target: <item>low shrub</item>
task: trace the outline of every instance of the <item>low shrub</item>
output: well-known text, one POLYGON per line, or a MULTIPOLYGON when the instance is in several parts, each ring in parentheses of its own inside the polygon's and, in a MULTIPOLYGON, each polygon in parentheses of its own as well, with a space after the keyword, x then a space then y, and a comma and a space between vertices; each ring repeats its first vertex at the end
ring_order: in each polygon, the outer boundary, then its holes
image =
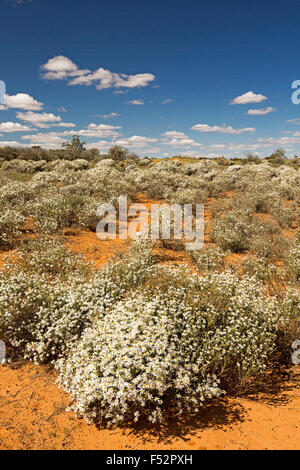
POLYGON ((202 271, 207 272, 216 271, 220 271, 224 269, 225 265, 226 252, 224 252, 218 248, 210 246, 205 246, 200 250, 194 251, 190 251, 190 255, 191 259, 196 266, 202 271))
MULTIPOLYGON (((165 420, 171 414, 179 415, 184 412, 197 412, 202 404, 208 399, 219 396, 227 389, 242 379, 263 371, 275 347, 280 311, 279 305, 274 298, 263 295, 261 285, 252 278, 239 279, 236 275, 226 272, 202 278, 190 275, 185 281, 185 287, 174 287, 173 283, 161 292, 159 285, 147 292, 137 293, 121 301, 113 307, 109 314, 98 320, 84 332, 80 340, 72 349, 68 358, 59 360, 56 365, 60 373, 59 384, 70 393, 76 401, 74 409, 89 421, 106 422, 114 425, 129 420, 138 420, 140 416, 146 417, 153 423, 165 420)), ((173 267, 170 279, 175 276, 173 267)), ((161 272, 171 268, 160 268, 161 272)))

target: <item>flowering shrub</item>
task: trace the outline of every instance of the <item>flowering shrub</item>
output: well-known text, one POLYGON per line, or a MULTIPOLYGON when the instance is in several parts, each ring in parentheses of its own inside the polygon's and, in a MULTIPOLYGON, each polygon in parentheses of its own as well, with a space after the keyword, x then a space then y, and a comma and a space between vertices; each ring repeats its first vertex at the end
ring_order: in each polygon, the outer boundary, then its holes
POLYGON ((82 276, 86 277, 90 274, 91 268, 90 264, 83 260, 81 256, 72 252, 57 240, 40 238, 34 239, 24 240, 20 247, 16 250, 17 258, 12 261, 9 257, 6 261, 6 266, 11 272, 16 271, 21 271, 24 273, 45 275, 53 277, 58 276, 61 278, 66 278, 71 275, 82 276))
POLYGON ((223 270, 225 263, 226 252, 224 252, 218 248, 210 246, 204 246, 201 250, 197 251, 191 251, 190 256, 194 264, 202 271, 206 272, 223 270))
POLYGON ((274 264, 270 263, 264 258, 260 258, 256 256, 246 256, 242 263, 242 270, 244 274, 257 277, 257 279, 263 282, 270 282, 282 279, 281 278, 281 275, 279 270, 274 264))
MULTIPOLYGON (((159 287, 135 295, 121 301, 104 317, 85 330, 80 341, 73 347, 67 359, 60 359, 56 365, 60 373, 59 383, 76 399, 75 410, 89 421, 94 420, 98 422, 104 419, 113 425, 126 420, 138 420, 140 415, 147 416, 151 422, 163 421, 170 413, 180 414, 184 411, 197 412, 204 401, 220 395, 223 387, 227 388, 229 383, 264 370, 268 359, 275 347, 277 327, 280 309, 276 301, 262 294, 261 285, 252 278, 239 279, 232 273, 226 272, 203 278, 189 275, 184 281, 185 287, 174 287, 173 283, 161 291, 159 287)), ((158 268, 162 271, 170 270, 170 279, 183 274, 168 268, 158 268)))
POLYGON ((54 248, 51 244, 48 248, 49 259, 39 257, 41 249, 26 256, 26 252, 20 253, 21 259, 19 264, 8 264, 7 269, 0 274, 0 336, 17 349, 27 358, 31 358, 38 362, 47 362, 61 356, 70 348, 71 344, 79 338, 83 330, 93 321, 104 314, 113 303, 121 298, 131 289, 144 282, 151 272, 152 260, 149 251, 142 243, 137 243, 123 261, 110 264, 98 272, 90 273, 79 256, 63 251, 62 247, 54 248), (56 279, 51 276, 57 272, 59 251, 62 255, 65 266, 56 279), (67 286, 63 281, 64 271, 69 274, 67 286))
POLYGON ((300 244, 295 244, 291 249, 286 255, 284 260, 285 264, 285 268, 286 274, 288 279, 294 282, 296 282, 300 280, 300 244))
POLYGON ((265 162, 259 165, 230 165, 225 161, 201 161, 187 165, 177 161, 116 162, 107 158, 101 161, 78 158, 71 161, 57 160, 57 154, 46 155, 39 149, 42 159, 29 161, 21 158, 3 163, 0 175, 0 199, 2 210, 0 221, 0 244, 7 244, 18 239, 19 247, 0 274, 0 337, 16 349, 17 353, 36 362, 50 362, 55 364, 59 372, 59 382, 75 399, 75 410, 89 420, 104 421, 115 424, 145 416, 152 422, 163 421, 171 413, 196 412, 206 400, 219 396, 247 378, 263 371, 278 352, 288 353, 292 339, 299 338, 299 291, 290 288, 284 296, 285 287, 296 287, 299 280, 299 240, 290 248, 280 229, 292 227, 299 211, 300 193, 298 172, 293 168, 272 166, 265 162), (211 210, 213 218, 211 236, 217 247, 206 246, 189 254, 202 275, 191 274, 188 268, 158 266, 153 263, 151 246, 142 241, 132 243, 129 254, 121 255, 98 271, 80 257, 69 251, 58 236, 62 230, 73 224, 94 230, 97 222, 96 209, 100 203, 107 202, 117 206, 118 196, 127 194, 129 204, 139 191, 151 197, 177 203, 199 203, 210 197, 219 197, 218 202, 210 200, 207 213, 211 210), (237 274, 224 270, 227 251, 250 251, 237 274), (35 220, 29 237, 17 237, 27 216, 35 220), (271 263, 283 259, 283 271, 271 263), (289 206, 285 207, 285 198, 290 200, 289 206), (51 234, 49 238, 40 235, 51 234))
POLYGON ((238 252, 249 248, 250 243, 250 239, 254 232, 255 228, 251 218, 248 213, 234 211, 226 213, 222 218, 216 220, 213 226, 211 235, 214 242, 215 241, 222 250, 228 250, 238 252))
POLYGON ((0 216, 0 245, 10 245, 19 233, 21 226, 25 223, 25 219, 21 213, 15 210, 11 209, 6 209, 0 216))

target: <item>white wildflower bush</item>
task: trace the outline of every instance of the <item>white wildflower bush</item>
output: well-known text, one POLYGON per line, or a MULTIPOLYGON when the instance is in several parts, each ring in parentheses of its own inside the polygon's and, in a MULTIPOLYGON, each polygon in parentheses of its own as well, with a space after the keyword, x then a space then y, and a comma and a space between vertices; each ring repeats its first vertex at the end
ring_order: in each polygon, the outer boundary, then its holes
POLYGON ((4 162, 1 168, 1 170, 8 171, 15 171, 19 173, 23 173, 34 174, 35 172, 44 170, 47 163, 45 160, 42 160, 37 162, 33 161, 29 161, 17 159, 15 159, 10 161, 4 162))
POLYGON ((218 271, 222 271, 225 266, 225 260, 227 253, 216 247, 204 245, 200 250, 194 250, 190 251, 190 257, 192 261, 200 270, 205 272, 218 271))
POLYGON ((72 161, 62 160, 57 160, 47 163, 46 167, 44 168, 48 171, 52 171, 63 172, 70 170, 78 171, 87 169, 89 166, 89 162, 84 159, 76 159, 72 161))
POLYGON ((250 276, 255 276, 259 281, 266 282, 281 281, 282 278, 281 273, 277 266, 271 263, 265 258, 256 256, 255 254, 251 256, 246 256, 242 263, 242 270, 243 274, 250 276))
POLYGON ((12 245, 17 236, 20 234, 20 230, 24 223, 25 219, 23 215, 18 211, 11 209, 7 209, 1 213, 0 218, 0 245, 12 245))
POLYGON ((183 280, 183 273, 169 268, 158 268, 160 279, 167 273, 174 283, 160 290, 159 286, 133 295, 117 303, 109 313, 85 330, 80 340, 72 349, 68 357, 60 360, 55 364, 60 374, 59 383, 76 400, 74 409, 89 421, 106 422, 114 425, 129 420, 137 421, 140 416, 146 417, 153 423, 162 421, 172 414, 179 415, 184 412, 196 412, 207 399, 220 396, 231 382, 263 371, 266 367, 268 359, 274 350, 281 311, 276 299, 263 295, 261 284, 253 278, 240 279, 232 273, 215 274, 202 278, 189 275, 183 280))
POLYGON ((73 343, 77 341, 84 329, 90 325, 92 321, 104 315, 112 306, 116 302, 132 289, 143 283, 153 270, 153 264, 150 250, 141 242, 137 242, 130 252, 121 260, 109 264, 98 272, 89 270, 84 266, 80 257, 70 253, 68 261, 66 252, 60 247, 65 266, 57 276, 53 278, 53 274, 57 271, 59 262, 57 252, 53 246, 48 247, 48 263, 46 258, 39 259, 40 250, 29 254, 26 259, 22 259, 22 253, 20 262, 12 264, 7 263, 6 268, 0 274, 0 336, 15 348, 26 358, 32 359, 38 362, 48 362, 56 359, 66 353, 73 343), (67 281, 64 277, 64 270, 68 272, 67 281))
POLYGON ((300 295, 299 290, 292 287, 289 287, 285 293, 282 303, 282 315, 279 321, 280 328, 279 333, 277 339, 277 348, 278 354, 280 358, 283 362, 290 363, 291 359, 292 344, 295 340, 299 340, 300 336, 300 295))
POLYGON ((295 282, 300 281, 300 243, 296 243, 289 251, 286 255, 284 259, 285 270, 286 276, 290 281, 295 282))
POLYGON ((28 204, 28 211, 30 211, 30 215, 34 218, 36 229, 40 232, 47 234, 52 234, 69 226, 73 219, 73 210, 67 203, 66 198, 62 195, 54 191, 54 192, 41 197, 33 203, 28 204))
POLYGON ((211 234, 212 239, 224 251, 228 250, 236 252, 242 251, 248 249, 250 245, 250 240, 255 230, 255 226, 252 220, 252 218, 247 211, 236 211, 227 212, 224 216, 217 219, 214 222, 211 234))
POLYGON ((13 260, 7 256, 5 259, 6 263, 6 268, 12 271, 20 271, 24 273, 33 274, 44 274, 50 277, 58 276, 62 279, 66 279, 70 276, 81 276, 85 277, 89 275, 92 266, 84 260, 82 256, 74 253, 67 248, 62 240, 43 237, 24 239, 16 250, 15 255, 13 260))
POLYGON ((109 159, 91 163, 86 160, 36 162, 21 160, 4 166, 0 174, 0 201, 3 207, 0 222, 0 244, 17 240, 27 216, 34 219, 33 234, 25 240, 21 237, 14 257, 0 273, 0 337, 20 355, 38 363, 54 363, 59 372, 59 384, 75 398, 75 410, 87 420, 114 424, 146 417, 154 423, 185 412, 197 412, 205 401, 218 396, 250 377, 263 372, 281 352, 289 360, 291 341, 299 337, 299 245, 299 240, 290 248, 281 236, 282 228, 291 228, 300 203, 299 178, 298 171, 287 166, 273 167, 269 164, 229 165, 225 162, 205 161, 183 164, 177 161, 117 164, 109 159), (127 194, 129 204, 140 191, 151 197, 181 204, 201 202, 209 197, 223 199, 214 205, 212 239, 218 247, 207 246, 190 254, 202 277, 185 269, 154 265, 150 244, 144 241, 133 243, 130 251, 99 270, 68 250, 58 235, 66 228, 74 224, 94 230, 97 220, 95 216, 96 208, 100 203, 109 202, 117 208, 118 196, 127 194), (248 251, 253 254, 245 259, 238 274, 224 270, 227 251, 248 251), (270 262, 283 258, 283 272, 270 262), (270 290, 269 285, 277 284, 285 286, 280 291, 270 290), (286 206, 286 198, 293 202, 286 206))

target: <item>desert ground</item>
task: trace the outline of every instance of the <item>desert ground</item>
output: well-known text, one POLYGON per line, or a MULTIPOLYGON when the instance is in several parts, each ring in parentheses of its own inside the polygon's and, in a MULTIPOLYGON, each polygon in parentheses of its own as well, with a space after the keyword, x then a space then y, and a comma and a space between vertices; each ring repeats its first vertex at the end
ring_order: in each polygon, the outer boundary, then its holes
MULTIPOLYGON (((130 181, 132 204, 143 204, 148 209, 157 202, 170 204, 188 201, 204 203, 205 234, 204 239, 205 256, 192 255, 179 243, 152 242, 150 250, 154 264, 158 269, 175 271, 183 267, 188 274, 179 275, 201 278, 208 276, 236 276, 236 282, 243 282, 250 276, 254 283, 258 282, 263 296, 283 306, 281 315, 290 315, 286 325, 281 326, 279 337, 284 343, 278 344, 278 338, 267 354, 263 368, 247 373, 231 388, 226 381, 227 392, 225 396, 207 397, 199 410, 176 417, 169 416, 161 423, 151 423, 143 416, 136 424, 129 420, 115 423, 112 427, 98 421, 88 423, 77 409, 72 409, 79 391, 72 393, 72 386, 56 383, 60 373, 54 368, 57 357, 62 361, 65 353, 55 352, 48 346, 40 352, 37 342, 43 342, 43 338, 31 339, 32 332, 26 330, 30 317, 11 325, 14 311, 6 322, 0 322, 0 331, 7 342, 9 361, 0 367, 0 449, 193 449, 198 450, 215 449, 299 449, 300 423, 300 368, 290 361, 292 340, 299 338, 299 260, 297 251, 299 242, 299 201, 298 170, 283 165, 272 168, 268 163, 261 169, 251 164, 234 168, 209 163, 203 171, 204 163, 193 163, 177 160, 163 163, 152 162, 149 170, 139 169, 136 163, 127 169, 114 163, 100 164, 98 169, 68 170, 72 178, 71 184, 52 168, 39 179, 26 176, 20 183, 13 173, 2 174, 4 189, 0 196, 9 208, 23 212, 18 232, 6 230, 11 240, 3 242, 1 250, 3 315, 7 304, 5 283, 18 273, 26 278, 35 272, 55 283, 66 266, 72 266, 63 275, 60 282, 67 287, 73 270, 83 286, 89 283, 91 274, 85 274, 85 268, 100 273, 107 266, 122 266, 129 258, 127 271, 132 269, 131 247, 134 242, 127 239, 99 240, 95 233, 95 223, 92 217, 80 224, 77 216, 69 215, 70 223, 65 221, 66 217, 59 205, 59 198, 68 191, 88 194, 84 181, 84 172, 90 171, 89 178, 104 178, 109 173, 121 173, 123 188, 116 188, 116 192, 127 189, 130 181), (39 222, 38 217, 47 207, 47 200, 42 208, 36 206, 36 212, 29 210, 30 184, 42 185, 38 190, 46 197, 57 199, 57 211, 39 222), (20 185, 20 193, 29 191, 26 209, 18 207, 19 202, 12 201, 10 185, 20 185), (171 178, 163 192, 152 185, 151 167, 154 174, 161 167, 162 179, 167 176, 171 178), (217 224, 219 220, 225 220, 226 210, 231 211, 236 219, 227 221, 232 232, 225 247, 227 228, 217 224), (181 197, 184 191, 175 180, 175 172, 192 183, 188 193, 181 197), (269 178, 277 178, 276 190, 280 196, 280 207, 273 204, 274 196, 269 178), (25 337, 9 338, 16 325, 25 337), (57 245, 63 250, 63 265, 54 250, 57 245), (252 184, 263 187, 265 181, 265 193, 253 192, 252 184), (46 259, 38 262, 35 253, 41 254, 45 249, 46 259), (137 172, 141 179, 134 189, 137 172), (291 301, 285 301, 288 292, 293 296, 291 301), (215 181, 215 188, 209 192, 211 181, 215 181), (244 213, 238 208, 245 200, 244 213), (244 230, 244 238, 239 237, 239 230, 244 230), (202 184, 201 195, 198 189, 198 181, 202 184), (249 216, 247 205, 253 204, 249 216), (246 223, 252 226, 248 234, 246 223), (42 243, 32 249, 33 243, 42 243), (256 225, 261 231, 255 232, 256 225)), ((151 279, 146 276, 137 282, 138 293, 143 292, 144 284, 152 289, 151 279)), ((87 201, 71 200, 72 204, 83 206, 87 201)), ((70 351, 76 351, 77 342, 70 346, 70 351)), ((97 190, 88 197, 97 199, 97 190)), ((22 316, 25 307, 17 306, 22 316)), ((108 188, 107 197, 112 198, 108 188)))

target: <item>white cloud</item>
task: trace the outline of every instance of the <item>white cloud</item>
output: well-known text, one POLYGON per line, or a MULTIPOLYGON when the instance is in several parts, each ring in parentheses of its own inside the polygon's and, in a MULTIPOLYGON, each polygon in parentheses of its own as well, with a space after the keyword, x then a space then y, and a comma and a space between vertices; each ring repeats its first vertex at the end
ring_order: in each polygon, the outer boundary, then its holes
POLYGON ((286 121, 286 122, 296 124, 300 124, 300 118, 294 118, 296 119, 291 119, 286 121))
POLYGON ((143 105, 144 103, 144 101, 142 100, 129 100, 131 101, 127 101, 126 104, 139 105, 143 105))
POLYGON ((276 109, 272 107, 266 107, 268 108, 254 109, 249 109, 247 113, 249 115, 266 115, 275 111, 276 111, 276 109))
POLYGON ((100 141, 89 143, 88 143, 84 146, 88 149, 94 148, 98 148, 101 151, 107 150, 109 148, 113 145, 115 145, 112 143, 104 140, 100 140, 100 141))
POLYGON ((64 138, 63 138, 58 134, 54 132, 50 132, 48 133, 41 133, 30 135, 25 135, 21 137, 23 138, 21 139, 30 141, 29 145, 40 145, 44 147, 45 148, 55 148, 60 147, 65 140, 64 138))
POLYGON ((163 142, 164 145, 179 146, 193 146, 202 147, 202 144, 198 143, 192 139, 187 138, 185 139, 172 139, 169 141, 163 142))
POLYGON ((191 129, 191 130, 195 130, 199 132, 216 132, 226 134, 241 134, 245 132, 253 132, 257 129, 251 127, 247 128, 235 129, 230 126, 226 126, 224 123, 222 126, 211 126, 207 124, 195 124, 191 129))
POLYGON ((145 87, 151 82, 155 80, 155 76, 150 73, 141 73, 129 75, 122 73, 114 73, 101 67, 93 72, 89 70, 80 70, 72 60, 67 57, 60 55, 49 59, 48 62, 41 67, 42 71, 42 78, 49 80, 60 80, 67 79, 69 80, 68 85, 84 85, 89 86, 94 84, 97 90, 112 88, 128 88, 145 87))
POLYGON ((202 144, 201 144, 190 138, 184 133, 179 131, 168 131, 162 134, 163 138, 162 143, 165 145, 169 145, 174 147, 179 146, 193 146, 202 147, 202 144))
POLYGON ((258 137, 257 142, 261 144, 264 144, 265 147, 278 146, 276 147, 290 146, 296 144, 300 144, 300 139, 296 137, 300 137, 300 133, 295 132, 292 137, 282 137, 277 139, 272 137, 266 138, 259 138, 258 137))
POLYGON ((28 122, 38 127, 43 128, 48 128, 52 126, 67 127, 75 127, 75 124, 71 123, 65 123, 61 121, 61 117, 53 114, 54 113, 37 113, 30 111, 26 112, 17 112, 17 118, 23 121, 28 122))
POLYGON ((107 119, 120 116, 118 113, 112 112, 111 113, 100 115, 99 116, 105 119, 107 119))
POLYGON ((129 89, 125 90, 118 89, 113 92, 115 95, 119 95, 126 94, 130 91, 128 90, 129 89))
POLYGON ((68 134, 75 135, 79 135, 87 137, 98 137, 102 138, 111 137, 116 137, 120 135, 120 133, 116 131, 122 127, 120 126, 113 126, 104 124, 100 124, 90 123, 87 127, 86 129, 82 129, 78 131, 68 131, 68 134))
POLYGON ((18 141, 0 141, 0 147, 8 146, 17 147, 23 147, 27 144, 16 142, 18 141))
POLYGON ((226 145, 224 144, 211 144, 213 145, 209 145, 207 148, 214 150, 220 150, 226 148, 226 145))
POLYGON ((15 108, 34 111, 37 111, 43 108, 43 103, 39 102, 36 100, 31 96, 25 93, 18 93, 15 95, 5 95, 5 106, 1 106, 0 109, 2 110, 11 108, 15 108))
POLYGON ((115 144, 122 146, 124 146, 134 148, 142 148, 146 147, 149 143, 157 142, 157 139, 153 138, 150 138, 142 136, 137 136, 135 135, 128 138, 122 138, 116 141, 115 144))
POLYGON ((230 144, 227 146, 227 150, 230 151, 235 152, 248 151, 252 151, 256 150, 262 146, 258 144, 230 144))
POLYGON ((168 99, 170 98, 166 99, 161 102, 162 104, 166 104, 170 102, 171 102, 175 101, 172 99, 168 99))
POLYGON ((144 87, 148 85, 152 81, 156 78, 153 74, 146 73, 142 73, 134 75, 117 74, 103 68, 98 68, 95 72, 85 75, 80 76, 73 79, 68 83, 71 85, 86 85, 88 86, 94 84, 98 90, 106 89, 114 87, 115 88, 123 87, 127 88, 144 87))
POLYGON ((33 129, 27 126, 23 125, 19 123, 11 122, 4 122, 0 123, 0 132, 9 132, 7 133, 14 132, 20 132, 29 131, 33 130, 33 129))
POLYGON ((60 55, 52 58, 48 60, 48 62, 42 66, 42 70, 43 70, 51 72, 69 72, 76 71, 77 67, 75 63, 71 60, 64 56, 60 55))
POLYGON ((170 138, 179 138, 177 139, 185 138, 187 137, 185 133, 178 131, 168 131, 166 132, 161 135, 170 138))
POLYGON ((250 92, 247 92, 242 95, 238 96, 232 100, 230 104, 243 104, 254 103, 258 103, 266 99, 267 99, 267 97, 261 94, 256 94, 252 91, 248 91, 250 92))
POLYGON ((57 124, 53 124, 52 127, 75 127, 77 126, 73 123, 60 122, 57 124))
POLYGON ((51 113, 37 113, 30 111, 26 112, 17 112, 17 118, 23 121, 28 122, 35 125, 39 127, 44 127, 44 124, 47 123, 60 122, 61 118, 51 113))

